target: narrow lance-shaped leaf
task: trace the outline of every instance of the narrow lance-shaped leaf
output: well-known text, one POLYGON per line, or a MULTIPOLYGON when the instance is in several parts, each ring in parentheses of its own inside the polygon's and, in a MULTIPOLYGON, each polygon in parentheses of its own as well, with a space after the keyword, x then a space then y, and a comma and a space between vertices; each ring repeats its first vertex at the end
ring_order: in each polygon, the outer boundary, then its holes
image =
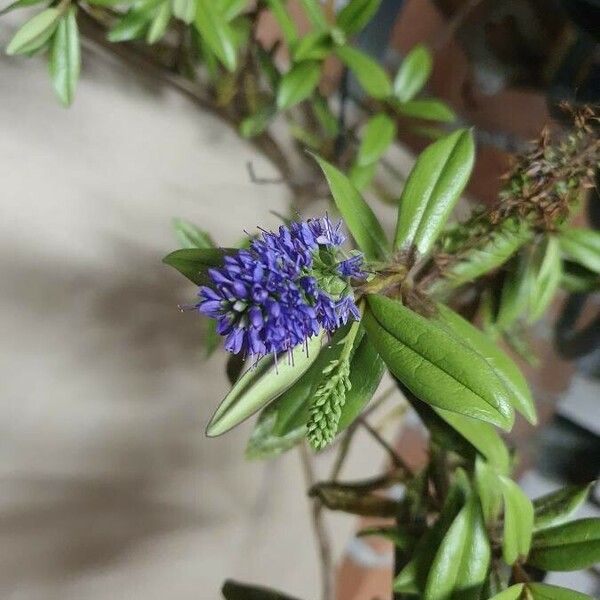
POLYGON ((328 29, 328 24, 324 12, 318 0, 300 0, 306 14, 314 27, 318 29, 328 29))
POLYGON ((293 63, 299 63, 306 60, 322 60, 326 58, 330 51, 332 42, 329 34, 321 31, 314 31, 301 38, 294 46, 293 53, 293 63))
POLYGON ((585 518, 536 532, 533 539, 531 550, 527 563, 541 569, 553 571, 570 571, 584 569, 600 561, 600 518, 585 518))
POLYGON ((287 10, 285 0, 267 0, 267 4, 282 31, 285 40, 290 48, 294 45, 298 38, 296 27, 287 10))
POLYGON ((248 4, 248 0, 221 0, 219 2, 221 11, 224 17, 227 21, 231 21, 241 14, 246 8, 248 4))
POLYGON ((393 141, 396 135, 396 125, 394 121, 384 113, 380 113, 369 119, 364 129, 357 157, 357 164, 360 166, 366 166, 378 161, 388 148, 393 141))
POLYGON ((377 169, 377 161, 364 166, 360 166, 356 164, 351 167, 349 174, 349 178, 353 186, 360 192, 361 192, 370 184, 374 177, 377 169))
POLYGON ((561 233, 559 238, 562 251, 573 260, 596 273, 600 273, 600 232, 587 229, 567 229, 561 233))
POLYGON ((482 357, 438 325, 404 306, 400 302, 384 297, 369 295, 368 300, 368 310, 362 320, 371 341, 392 373, 397 377, 420 399, 433 406, 455 412, 486 421, 507 429, 512 427, 514 416, 508 393, 502 381, 482 357))
POLYGON ((191 24, 194 20, 196 12, 196 0, 172 0, 172 10, 175 17, 181 20, 187 24, 191 24))
POLYGON ((562 262, 558 239, 554 236, 550 236, 547 240, 541 262, 537 271, 534 276, 531 288, 531 294, 529 302, 530 306, 528 320, 531 324, 541 318, 553 299, 562 279, 562 262))
POLYGON ((504 500, 504 525, 502 545, 503 558, 507 564, 512 565, 520 558, 526 557, 529 552, 533 527, 533 507, 530 500, 515 482, 506 477, 501 477, 502 489, 504 500))
POLYGON ((211 49, 227 69, 232 72, 236 69, 237 61, 235 42, 235 37, 228 22, 218 9, 217 3, 212 0, 197 0, 197 8, 195 24, 201 35, 211 49))
POLYGON ((586 594, 565 588, 542 583, 529 583, 526 587, 529 596, 526 600, 549 600, 595 600, 586 594))
POLYGON ((578 508, 582 506, 586 499, 590 490, 592 483, 584 485, 571 485, 563 488, 534 500, 534 528, 537 530, 546 528, 561 524, 574 515, 578 508))
POLYGON ((111 42, 120 42, 127 41, 139 38, 146 32, 160 2, 159 0, 146 0, 146 1, 138 3, 133 7, 120 19, 116 23, 109 31, 106 38, 111 42))
POLYGON ((209 283, 208 272, 209 268, 221 266, 225 255, 235 253, 236 249, 210 248, 206 249, 202 248, 187 248, 175 251, 163 258, 163 262, 175 268, 187 278, 197 285, 203 285, 209 283))
POLYGON ((201 248, 199 249, 215 248, 216 245, 208 232, 200 229, 188 221, 178 218, 176 218, 171 221, 178 240, 181 244, 183 248, 201 248))
POLYGON ((316 359, 320 351, 323 334, 309 338, 306 348, 301 344, 293 350, 290 357, 286 356, 276 361, 272 356, 265 356, 260 359, 240 377, 226 397, 222 401, 207 427, 206 434, 210 437, 222 435, 277 398, 298 380, 303 375, 316 359))
POLYGON ((62 14, 57 8, 48 8, 36 15, 25 23, 16 33, 11 40, 6 50, 8 55, 25 54, 32 52, 44 45, 50 39, 57 27, 62 14))
POLYGON ((497 470, 480 457, 477 457, 475 464, 475 483, 477 492, 480 502, 484 521, 488 526, 492 526, 499 517, 502 507, 502 487, 499 480, 499 474, 497 470))
POLYGON ((76 17, 76 9, 73 5, 60 20, 52 40, 49 68, 55 92, 63 105, 69 106, 73 101, 81 64, 79 35, 76 17))
POLYGON ((387 74, 379 64, 366 54, 350 46, 344 46, 335 48, 335 53, 340 59, 355 75, 363 89, 371 96, 377 99, 381 99, 389 97, 392 92, 392 88, 391 83, 387 74))
POLYGON ((381 259, 385 257, 388 247, 386 237, 380 224, 372 210, 346 176, 329 162, 315 155, 315 158, 321 167, 328 181, 335 203, 356 243, 369 259, 381 259))
POLYGON ((374 15, 379 7, 381 0, 350 0, 339 13, 337 17, 337 24, 345 33, 348 36, 354 35, 364 28, 374 15))
POLYGON ((523 253, 517 260, 511 263, 512 268, 508 273, 503 283, 495 324, 500 330, 505 330, 510 328, 516 321, 525 316, 527 310, 528 310, 534 276, 530 257, 523 253))
POLYGON ((455 335, 467 343, 486 360, 502 380, 511 395, 511 403, 515 409, 521 413, 530 423, 535 424, 537 419, 535 404, 526 379, 519 368, 514 362, 498 345, 495 340, 443 304, 437 304, 438 316, 441 322, 452 330, 455 335))
POLYGON ((469 178, 474 163, 474 146, 472 134, 469 130, 459 130, 429 146, 419 157, 408 178, 400 199, 398 219, 395 238, 395 247, 404 250, 414 249, 420 256, 428 253, 457 202, 469 178))
MULTIPOLYGON (((436 99, 416 99, 405 102, 393 102, 392 104, 397 112, 407 117, 432 121, 443 123, 449 123, 456 120, 456 115, 450 107, 445 103, 436 99)), ((437 133, 433 138, 437 137, 437 133)))
POLYGON ((524 584, 520 583, 511 586, 505 590, 495 595, 488 600, 519 600, 521 597, 524 588, 524 584))
POLYGON ((38 4, 44 0, 16 0, 9 4, 4 8, 0 12, 0 17, 16 9, 22 8, 38 4))
POLYGON ((450 527, 435 555, 427 580, 423 600, 446 600, 452 597, 471 598, 475 599, 479 597, 478 593, 484 583, 487 573, 491 555, 491 551, 477 498, 474 494, 471 494, 466 504, 461 510, 450 527))
POLYGON ((294 65, 291 70, 284 75, 280 82, 277 94, 277 107, 281 110, 288 108, 297 104, 311 95, 319 82, 321 65, 317 62, 310 61, 306 61, 294 65))
POLYGON ((169 0, 165 0, 158 8, 149 26, 146 36, 146 40, 149 45, 153 44, 160 40, 164 36, 170 21, 172 13, 171 6, 169 0))
POLYGON ((431 74, 432 64, 432 59, 430 51, 424 46, 418 45, 411 50, 406 56, 402 62, 394 81, 394 96, 403 103, 413 99, 421 90, 431 74))

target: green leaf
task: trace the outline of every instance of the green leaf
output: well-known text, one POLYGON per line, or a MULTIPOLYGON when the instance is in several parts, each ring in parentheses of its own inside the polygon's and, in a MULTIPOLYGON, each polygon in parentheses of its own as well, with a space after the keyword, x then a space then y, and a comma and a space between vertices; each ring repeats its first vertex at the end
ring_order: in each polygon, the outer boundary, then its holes
POLYGON ((60 20, 51 43, 51 48, 49 68, 55 91, 63 106, 69 106, 73 101, 81 64, 79 35, 76 17, 76 9, 73 5, 60 20))
POLYGON ((569 261, 563 261, 563 272, 561 282, 561 287, 565 290, 571 293, 585 293, 600 290, 600 276, 577 263, 569 261))
POLYGON ((351 36, 357 33, 364 28, 378 10, 381 0, 351 0, 339 13, 336 20, 337 26, 341 28, 347 36, 351 36))
POLYGON ((402 62, 394 81, 394 95, 399 101, 404 103, 413 99, 421 90, 431 74, 432 64, 432 57, 430 52, 425 46, 419 45, 412 49, 402 62))
POLYGON ((203 249, 214 248, 217 246, 208 232, 200 229, 188 221, 178 218, 173 218, 172 223, 176 236, 183 248, 198 248, 203 249))
POLYGON ((329 107, 327 99, 320 94, 316 94, 312 101, 312 105, 315 115, 324 131, 331 137, 336 136, 339 132, 339 125, 337 119, 329 107))
POLYGON ((393 588, 395 592, 421 595, 425 587, 435 555, 435 551, 441 544, 446 534, 463 506, 465 493, 461 484, 455 481, 452 486, 445 500, 439 518, 431 528, 427 529, 417 544, 410 560, 396 577, 393 583, 393 588))
POLYGON ((146 42, 150 45, 154 44, 164 36, 170 21, 172 13, 171 10, 171 6, 169 0, 165 0, 158 8, 149 26, 146 36, 146 42))
POLYGON ((285 356, 277 361, 271 356, 265 356, 260 359, 239 378, 219 406, 207 427, 206 434, 210 437, 222 435, 277 398, 295 383, 308 369, 317 358, 321 346, 323 334, 309 338, 306 348, 302 345, 296 347, 292 352, 290 357, 285 356))
POLYGON ((551 571, 571 571, 587 568, 600 560, 600 518, 587 518, 569 522, 558 526, 539 531, 534 534, 531 550, 527 563, 538 568, 551 571))
POLYGON ((509 478, 501 476, 502 492, 504 499, 504 524, 502 546, 502 550, 504 561, 511 566, 518 560, 527 556, 529 552, 533 527, 533 507, 530 499, 526 496, 518 485, 509 478))
POLYGON ((357 191, 361 192, 370 184, 374 177, 377 169, 377 161, 364 166, 353 165, 349 173, 349 177, 350 181, 357 191))
POLYGON ((527 589, 530 593, 532 600, 594 600, 591 596, 572 590, 552 585, 540 583, 527 583, 527 589))
POLYGON ((217 3, 213 0, 197 0, 197 9, 195 21, 195 25, 204 40, 226 68, 232 72, 236 70, 237 62, 235 36, 228 22, 218 9, 217 3))
POLYGON ((519 583, 514 585, 503 591, 495 595, 488 600, 520 600, 522 592, 524 587, 524 583, 519 583))
POLYGON ((510 329, 515 322, 524 316, 529 307, 534 274, 529 257, 522 253, 518 260, 510 264, 512 266, 503 283, 495 325, 501 330, 505 330, 510 329))
POLYGON ((561 249, 568 257, 592 271, 596 273, 600 273, 600 232, 587 229, 573 229, 565 229, 559 236, 561 249))
POLYGON ((484 238, 483 242, 458 255, 444 272, 445 280, 440 280, 430 289, 438 291, 441 287, 451 289, 473 280, 499 267, 512 257, 519 249, 534 236, 526 222, 513 219, 507 219, 497 226, 484 238))
POLYGON ((209 283, 208 268, 222 266, 224 255, 236 253, 236 249, 210 248, 206 249, 194 248, 184 248, 186 249, 177 250, 164 257, 162 262, 173 267, 191 281, 197 285, 203 285, 209 283))
POLYGON ((23 8, 41 3, 45 0, 16 0, 4 8, 5 9, 0 10, 0 16, 1 16, 16 9, 23 8))
POLYGON ((243 137, 250 138, 259 135, 265 131, 268 127, 276 113, 276 111, 274 107, 270 105, 261 108, 256 113, 245 118, 240 124, 240 132, 243 137))
POLYGON ((379 113, 368 120, 363 132, 362 137, 357 156, 357 164, 364 167, 377 162, 386 151, 395 138, 396 134, 396 125, 394 121, 384 113, 379 113))
POLYGON ((334 51, 338 57, 356 76, 360 84, 367 94, 377 99, 381 99, 389 97, 392 92, 392 87, 388 75, 382 67, 368 55, 361 51, 349 46, 336 47, 334 51))
POLYGON ((420 155, 408 178, 399 201, 399 212, 395 238, 395 248, 409 250, 413 248, 421 255, 426 255, 433 245, 459 198, 470 176, 474 161, 474 145, 472 133, 468 130, 461 129, 428 146, 420 155))
POLYGON ((297 600, 297 599, 272 589, 254 585, 244 584, 231 580, 227 580, 224 584, 222 590, 223 597, 227 600, 297 600))
POLYGON ((541 263, 534 274, 531 289, 530 303, 528 318, 529 323, 533 323, 541 318, 552 301, 560 285, 562 277, 562 263, 558 239, 554 236, 549 236, 546 242, 546 245, 541 263))
POLYGON ((372 343, 392 373, 399 379, 420 399, 433 406, 492 423, 506 429, 511 429, 514 418, 514 413, 510 401, 510 397, 502 381, 482 357, 438 325, 405 307, 400 302, 384 297, 369 295, 368 300, 369 309, 363 318, 363 322, 372 343))
POLYGON ((185 23, 189 25, 194 21, 196 13, 196 0, 172 0, 172 7, 173 15, 185 23))
POLYGON ((222 14, 226 21, 230 22, 241 14, 246 8, 249 0, 220 0, 219 5, 222 14))
POLYGON ((401 530, 397 527, 389 527, 381 526, 379 527, 368 527, 361 530, 355 535, 358 537, 372 537, 370 536, 382 537, 393 543, 396 547, 404 549, 411 547, 415 541, 414 537, 401 530))
POLYGON ((49 8, 36 15, 25 23, 16 33, 11 40, 6 50, 8 55, 23 54, 31 53, 41 47, 48 41, 55 31, 62 15, 61 11, 54 8, 49 8))
POLYGON ((387 253, 388 246, 385 234, 380 224, 372 210, 346 176, 330 163, 318 156, 313 155, 321 167, 326 177, 337 207, 344 219, 345 223, 360 249, 365 253, 366 257, 371 259, 384 258, 387 253))
POLYGON ((294 45, 298 38, 296 27, 287 9, 285 1, 279 0, 267 0, 267 4, 281 29, 284 38, 287 44, 290 48, 294 45))
POLYGON ((294 63, 298 63, 307 60, 317 60, 321 61, 325 59, 331 50, 332 43, 331 38, 328 33, 320 31, 315 31, 309 33, 298 41, 294 46, 292 55, 294 63))
POLYGON ((137 4, 133 7, 120 19, 116 23, 109 31, 107 35, 107 40, 114 43, 119 42, 128 41, 142 37, 154 15, 158 4, 158 0, 149 0, 149 1, 137 4))
POLYGON ((591 483, 584 485, 574 485, 568 486, 534 500, 533 504, 534 508, 534 528, 538 530, 558 525, 563 523, 573 516, 580 506, 584 503, 593 484, 591 483))
POLYGON ((289 108, 308 98, 314 91, 320 79, 321 67, 320 63, 312 61, 306 61, 295 65, 281 79, 277 93, 277 107, 281 110, 289 108))
POLYGON ((532 425, 537 423, 535 404, 526 379, 519 368, 509 356, 500 348, 495 340, 443 304, 437 304, 438 316, 441 322, 452 330, 455 335, 469 345, 486 360, 503 382, 505 386, 511 394, 511 403, 532 425))
POLYGON ((424 600, 447 600, 454 597, 479 599, 479 591, 485 582, 491 555, 491 551, 480 509, 476 496, 472 494, 465 505, 458 514, 445 536, 436 553, 426 583, 425 592, 423 596, 424 600))
POLYGON ((392 103, 397 112, 407 117, 447 123, 452 122, 456 120, 456 115, 449 106, 440 100, 432 99, 421 99, 417 100, 412 100, 405 102, 394 102, 392 103))
POLYGON ((300 0, 305 12, 313 26, 321 30, 326 30, 329 26, 328 24, 321 6, 318 0, 300 0))
POLYGON ((480 502, 484 521, 490 528, 496 522, 500 514, 502 507, 502 490, 499 479, 499 474, 497 470, 480 457, 477 457, 475 463, 475 485, 480 502))

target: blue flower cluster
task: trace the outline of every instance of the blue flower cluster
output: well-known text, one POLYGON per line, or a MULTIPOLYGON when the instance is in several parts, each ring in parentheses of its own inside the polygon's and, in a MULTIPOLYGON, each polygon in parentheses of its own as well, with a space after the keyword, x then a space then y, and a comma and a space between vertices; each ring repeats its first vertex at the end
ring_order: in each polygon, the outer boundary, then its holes
POLYGON ((216 319, 218 333, 226 337, 225 347, 229 352, 249 354, 258 357, 271 353, 277 355, 290 350, 320 332, 321 328, 331 332, 348 322, 349 318, 360 319, 349 283, 349 278, 364 278, 361 254, 336 262, 337 250, 345 240, 340 223, 334 226, 327 217, 280 226, 277 233, 264 231, 260 237, 251 242, 250 248, 225 257, 223 267, 208 270, 214 286, 200 288, 198 310, 203 314, 216 319), (333 267, 325 267, 318 256, 321 249, 332 257, 333 267), (334 293, 323 288, 323 282, 335 281, 337 290, 341 286, 342 292, 334 293))

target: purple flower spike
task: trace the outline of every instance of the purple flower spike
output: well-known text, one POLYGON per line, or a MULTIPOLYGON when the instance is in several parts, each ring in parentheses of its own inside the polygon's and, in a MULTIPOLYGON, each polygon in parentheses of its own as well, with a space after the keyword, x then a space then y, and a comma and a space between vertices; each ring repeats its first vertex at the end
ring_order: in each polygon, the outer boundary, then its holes
POLYGON ((322 328, 331 332, 352 319, 360 318, 348 280, 365 278, 362 268, 362 254, 339 261, 340 247, 345 238, 341 230, 341 222, 333 225, 328 217, 280 226, 277 233, 263 231, 260 237, 252 241, 249 250, 242 250, 225 258, 222 267, 208 270, 213 286, 200 288, 197 308, 200 313, 217 320, 217 332, 226 337, 225 347, 228 352, 249 354, 258 357, 271 353, 281 355, 319 333, 322 328), (330 261, 314 260, 321 251, 331 256, 330 261))

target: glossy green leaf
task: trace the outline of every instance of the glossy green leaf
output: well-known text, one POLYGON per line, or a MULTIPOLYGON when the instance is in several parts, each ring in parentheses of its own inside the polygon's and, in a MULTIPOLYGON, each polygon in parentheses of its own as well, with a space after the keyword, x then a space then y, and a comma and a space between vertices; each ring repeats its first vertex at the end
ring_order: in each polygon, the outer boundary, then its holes
POLYGON ((398 249, 409 250, 414 248, 419 255, 424 255, 429 252, 456 204, 470 176, 474 161, 474 145, 472 133, 465 129, 459 130, 432 144, 421 153, 408 178, 399 201, 399 212, 394 245, 398 249))
POLYGON ((360 192, 361 192, 370 184, 374 177, 377 169, 377 161, 364 166, 355 165, 350 169, 349 178, 353 186, 360 192))
POLYGON ((547 239, 540 265, 534 273, 531 288, 531 293, 529 301, 529 308, 528 319, 529 323, 533 323, 541 318, 551 303, 560 285, 562 278, 562 262, 558 240, 555 236, 551 236, 547 239))
POLYGON ((237 63, 235 36, 228 22, 218 9, 218 5, 212 0, 197 0, 197 9, 195 21, 195 25, 204 40, 226 68, 232 72, 236 69, 237 63))
POLYGON ((379 7, 381 0, 350 0, 339 13, 336 20, 338 26, 344 31, 347 36, 351 36, 357 33, 364 28, 374 15, 379 7))
POLYGON ((349 46, 337 47, 334 51, 338 57, 355 75, 358 81, 367 94, 377 99, 381 99, 389 97, 392 92, 392 87, 388 75, 382 67, 368 55, 361 51, 349 46))
POLYGON ((20 8, 24 8, 38 4, 45 0, 15 0, 15 1, 6 6, 4 9, 0 10, 0 16, 12 11, 20 8))
POLYGON ((430 52, 425 46, 419 45, 411 50, 406 56, 402 62, 394 81, 394 96, 400 101, 405 103, 413 99, 421 90, 431 74, 432 64, 432 57, 430 52))
POLYGON ((327 29, 329 27, 319 0, 300 0, 306 14, 312 25, 318 29, 323 30, 327 29))
POLYGON ((533 504, 534 508, 534 528, 537 530, 555 526, 563 523, 573 516, 580 506, 582 506, 588 496, 592 483, 584 485, 571 485, 555 491, 534 500, 533 504))
POLYGON ((133 7, 121 18, 116 23, 109 31, 106 38, 111 42, 119 42, 128 41, 142 37, 147 30, 150 22, 152 20, 160 0, 149 0, 145 2, 138 3, 133 7))
POLYGON ((50 73, 56 95, 64 106, 69 106, 73 101, 76 87, 79 76, 81 63, 79 33, 76 18, 76 9, 73 5, 60 20, 52 39, 49 66, 50 73))
POLYGON ((450 328, 457 337, 469 345, 485 359, 501 379, 511 395, 511 403, 532 425, 537 423, 535 404, 526 379, 519 368, 509 356, 500 348, 495 340, 443 304, 438 304, 438 318, 446 326, 450 328))
POLYGON ((588 229, 567 229, 561 232, 559 239, 562 251, 573 260, 590 270, 596 273, 600 273, 600 232, 588 229))
POLYGON ((331 51, 332 43, 331 38, 328 33, 320 31, 314 31, 301 38, 294 46, 292 55, 295 63, 297 63, 308 60, 324 60, 331 51))
POLYGON ((504 281, 502 287, 495 324, 500 330, 510 329, 513 324, 524 317, 529 307, 534 278, 534 273, 530 259, 530 257, 522 253, 518 260, 510 263, 511 268, 504 281))
POLYGON ((312 61, 306 61, 295 65, 281 79, 277 93, 277 107, 281 110, 289 108, 308 98, 313 93, 317 86, 320 78, 321 68, 320 63, 312 61))
POLYGON ((378 161, 388 148, 395 138, 396 134, 396 125, 394 121, 384 113, 379 113, 369 119, 363 131, 361 141, 356 159, 359 166, 367 166, 378 161))
POLYGON ((488 600, 519 600, 524 588, 524 584, 520 583, 511 586, 507 589, 495 595, 488 600))
POLYGON ((584 569, 600 561, 600 518, 585 518, 538 531, 534 535, 531 550, 527 563, 538 568, 551 571, 570 571, 584 569))
POLYGON ((508 219, 493 229, 482 244, 473 247, 458 256, 444 271, 445 280, 440 280, 432 289, 437 290, 441 288, 447 288, 451 289, 473 280, 499 267, 515 255, 518 250, 534 236, 526 222, 513 219, 508 219))
POLYGON ((439 518, 432 527, 427 530, 417 544, 411 558, 394 580, 393 587, 395 592, 421 595, 425 587, 435 555, 434 549, 439 548, 445 536, 464 504, 465 498, 465 491, 460 483, 454 482, 445 500, 439 518))
POLYGON ((194 21, 196 13, 196 0, 172 0, 172 11, 174 16, 189 25, 194 21))
POLYGON ((372 295, 367 297, 369 309, 362 320, 371 341, 392 373, 420 399, 433 406, 492 423, 506 429, 511 429, 514 418, 514 413, 510 401, 510 397, 502 381, 484 358, 434 322, 425 318, 392 299, 372 295))
POLYGON ((475 485, 480 502, 484 522, 491 527, 497 520, 501 512, 503 499, 502 494, 502 488, 500 483, 498 470, 480 457, 477 457, 475 463, 475 485))
POLYGON ((369 402, 377 389, 385 371, 385 366, 366 334, 360 341, 351 359, 350 374, 351 389, 346 392, 345 402, 341 410, 341 414, 338 426, 338 432, 342 431, 354 422, 369 402))
POLYGON ((146 41, 150 46, 158 41, 164 36, 172 16, 171 5, 169 1, 165 0, 158 8, 148 28, 146 35, 146 41))
POLYGON ((172 221, 172 225, 176 236, 183 248, 201 248, 199 249, 215 248, 216 245, 208 232, 200 229, 188 221, 178 218, 174 218, 172 221))
POLYGON ((298 599, 269 588, 259 586, 240 583, 232 580, 227 580, 224 584, 222 590, 224 600, 296 600, 298 599))
POLYGON ((265 356, 260 359, 238 379, 220 405, 211 419, 206 431, 207 436, 212 437, 222 435, 277 398, 295 383, 308 369, 316 359, 320 350, 323 336, 320 334, 309 339, 306 349, 303 344, 295 348, 291 354, 291 358, 286 356, 275 361, 272 356, 265 356))
POLYGON ((387 253, 388 246, 385 234, 380 224, 372 210, 349 180, 348 177, 327 161, 315 155, 315 158, 324 172, 337 207, 344 219, 345 223, 360 249, 371 259, 384 258, 387 253))
POLYGON ((191 281, 197 285, 203 285, 209 283, 208 272, 208 268, 222 266, 224 255, 235 253, 236 249, 210 248, 185 248, 172 252, 163 259, 164 263, 173 267, 191 281))
POLYGON ((472 494, 453 522, 436 553, 428 575, 423 600, 447 600, 453 597, 459 597, 466 600, 470 598, 476 600, 479 596, 479 591, 485 582, 491 555, 491 551, 480 509, 476 496, 472 494))
POLYGON ((502 492, 504 500, 504 524, 502 546, 502 552, 504 560, 507 564, 512 565, 518 560, 527 556, 530 549, 533 526, 533 507, 531 501, 516 483, 510 479, 502 476, 500 480, 502 484, 502 492))
POLYGON ((55 31, 62 15, 61 11, 55 8, 47 8, 26 22, 16 33, 11 40, 6 50, 7 55, 26 54, 34 51, 42 46, 48 41, 55 31))
POLYGON ((580 592, 552 585, 540 583, 528 583, 527 587, 531 600, 594 600, 592 597, 580 592))
POLYGON ((418 99, 405 102, 394 102, 393 105, 397 112, 408 117, 446 123, 452 122, 457 119, 455 114, 449 106, 440 100, 432 99, 418 99))
POLYGON ((298 36, 295 24, 287 10, 285 0, 267 0, 267 4, 279 26, 280 27, 284 38, 287 44, 290 48, 296 43, 298 36))

